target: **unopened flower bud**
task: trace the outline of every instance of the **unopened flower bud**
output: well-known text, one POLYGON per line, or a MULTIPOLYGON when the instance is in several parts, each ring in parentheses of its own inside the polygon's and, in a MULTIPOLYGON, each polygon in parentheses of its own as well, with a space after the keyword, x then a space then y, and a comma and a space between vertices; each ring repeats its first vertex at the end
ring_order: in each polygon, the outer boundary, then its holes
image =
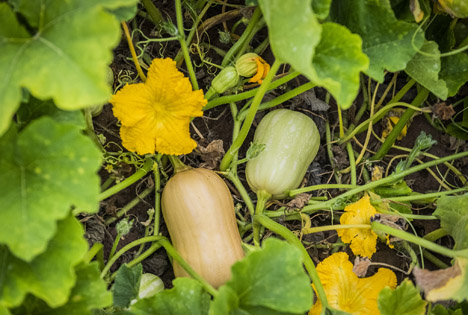
POLYGON ((234 87, 238 84, 239 80, 239 76, 236 70, 233 66, 228 66, 221 70, 219 74, 213 79, 211 86, 217 93, 223 93, 230 88, 234 87))
POLYGON ((250 77, 256 75, 258 66, 256 60, 256 59, 260 57, 256 54, 254 53, 247 53, 243 55, 236 61, 236 63, 235 67, 239 75, 246 77, 250 77))

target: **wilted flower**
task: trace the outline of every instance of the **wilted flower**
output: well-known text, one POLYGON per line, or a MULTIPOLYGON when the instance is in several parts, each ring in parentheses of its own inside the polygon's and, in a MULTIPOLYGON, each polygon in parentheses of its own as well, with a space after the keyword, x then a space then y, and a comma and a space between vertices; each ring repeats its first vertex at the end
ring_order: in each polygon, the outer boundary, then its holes
POLYGON ((189 125, 191 117, 198 117, 203 115, 201 108, 208 102, 204 99, 203 90, 193 91, 189 79, 177 70, 175 61, 169 58, 162 59, 156 58, 152 63, 148 70, 146 82, 127 85, 115 94, 111 99, 114 114, 121 122, 120 134, 123 146, 129 150, 141 154, 145 154, 158 152, 164 154, 174 155, 189 154, 196 146, 196 142, 190 138, 189 125))
MULTIPOLYGON (((370 277, 366 278, 359 278, 353 271, 353 264, 350 262, 347 254, 343 252, 333 254, 317 265, 317 271, 326 295, 330 307, 356 315, 371 315, 380 314, 377 301, 379 293, 382 289, 388 286, 392 289, 396 288, 397 281, 396 276, 393 271, 386 268, 379 268, 377 273, 370 277)), ((311 309, 308 315, 313 315, 320 314, 322 307, 320 300, 318 299, 311 309)))
MULTIPOLYGON (((360 229, 353 228, 349 229, 342 229, 338 230, 338 235, 344 243, 351 243, 351 249, 355 255, 371 258, 372 255, 376 252, 377 234, 370 229, 360 229)), ((371 219, 376 213, 376 209, 370 204, 370 197, 366 195, 356 202, 345 207, 345 213, 341 216, 340 221, 341 224, 371 224, 371 219)))

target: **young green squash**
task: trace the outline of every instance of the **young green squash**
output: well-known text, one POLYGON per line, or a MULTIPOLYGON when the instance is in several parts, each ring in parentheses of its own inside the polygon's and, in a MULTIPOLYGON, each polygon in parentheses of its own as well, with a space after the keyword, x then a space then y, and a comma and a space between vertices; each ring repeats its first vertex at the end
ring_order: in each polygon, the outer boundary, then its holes
MULTIPOLYGON (((233 200, 228 188, 224 182, 214 171, 198 168, 179 172, 167 182, 162 195, 162 211, 173 245, 188 264, 209 283, 217 288, 231 278, 231 266, 237 261, 243 258, 244 254, 241 244, 241 239, 238 229, 235 214, 233 200)), ((188 276, 184 269, 174 261, 174 273, 176 277, 188 276)))
POLYGON ((257 128, 254 135, 254 143, 266 145, 264 150, 256 157, 248 161, 246 165, 246 174, 247 182, 254 192, 263 190, 272 195, 272 197, 278 199, 286 196, 287 191, 297 188, 301 183, 310 164, 316 156, 320 142, 320 138, 318 130, 312 119, 302 113, 286 109, 278 109, 269 113, 262 119, 257 128))

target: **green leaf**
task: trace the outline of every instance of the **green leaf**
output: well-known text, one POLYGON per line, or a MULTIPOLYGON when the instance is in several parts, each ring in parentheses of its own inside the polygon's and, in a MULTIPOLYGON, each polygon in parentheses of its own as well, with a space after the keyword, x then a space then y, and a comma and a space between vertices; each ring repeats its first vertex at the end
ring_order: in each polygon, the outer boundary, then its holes
POLYGON ((316 0, 312 1, 312 8, 317 17, 322 20, 326 19, 328 17, 332 0, 316 0))
POLYGON ((455 196, 443 196, 438 199, 437 204, 437 208, 433 215, 439 218, 441 223, 441 227, 445 229, 453 238, 455 242, 454 250, 468 249, 468 207, 466 206, 468 203, 468 193, 463 195, 455 196))
POLYGON ((314 55, 315 47, 319 44, 321 36, 321 26, 311 8, 311 0, 290 0, 286 1, 280 0, 258 0, 266 22, 268 26, 270 42, 273 51, 276 58, 291 65, 295 70, 299 71, 312 81, 316 80, 317 76, 311 62, 314 55))
POLYGON ((45 250, 48 242, 56 232, 56 221, 66 217, 72 205, 94 212, 98 208, 99 178, 96 173, 100 165, 101 154, 89 138, 85 137, 74 125, 58 123, 48 117, 43 117, 28 125, 19 135, 13 127, 0 140, 0 192, 0 203, 2 207, 0 214, 0 221, 2 225, 0 232, 0 242, 7 245, 13 254, 24 260, 30 261, 45 250))
POLYGON ((388 0, 340 1, 336 0, 332 2, 330 14, 332 21, 339 23, 349 28, 351 32, 359 34, 363 42, 362 50, 370 58, 370 65, 366 72, 371 77, 379 82, 383 82, 385 69, 391 72, 399 71, 405 69, 407 64, 417 52, 413 46, 419 49, 423 45, 424 39, 424 33, 418 30, 418 26, 415 24, 397 20, 392 10, 388 0), (414 36, 414 44, 412 42, 414 36))
POLYGON ((76 278, 74 267, 82 258, 86 252, 88 247, 87 243, 83 238, 83 230, 80 223, 70 214, 67 218, 58 222, 57 227, 57 231, 49 243, 45 252, 34 258, 31 262, 27 262, 16 257, 4 246, 0 246, 0 304, 10 308, 21 304, 27 293, 31 293, 48 303, 49 306, 56 307, 63 305, 68 299, 71 289, 75 284, 76 278))
POLYGON ((451 16, 459 18, 467 18, 468 16, 468 4, 466 0, 438 0, 438 7, 444 11, 450 14, 451 16))
POLYGON ((139 300, 136 304, 132 305, 131 310, 134 315, 170 314, 173 315, 203 315, 208 314, 210 299, 209 294, 204 291, 200 284, 196 280, 189 278, 178 278, 173 281, 174 288, 163 291, 150 298, 139 300))
POLYGON ((128 307, 131 301, 138 296, 139 288, 142 274, 143 270, 141 264, 129 268, 126 264, 125 264, 118 269, 113 288, 113 294, 114 306, 119 307, 128 307))
POLYGON ((419 291, 412 283, 410 280, 406 279, 395 289, 385 288, 379 293, 378 300, 378 307, 382 315, 404 314, 407 315, 425 315, 426 303, 421 297, 419 291))
POLYGON ((450 97, 456 95, 461 86, 463 86, 468 80, 468 54, 464 53, 457 53, 457 54, 441 58, 441 67, 440 78, 445 81, 448 89, 448 96, 450 97))
POLYGON ((17 124, 21 127, 25 126, 34 120, 39 118, 43 116, 48 116, 52 118, 56 121, 66 124, 70 124, 77 127, 77 128, 84 129, 86 128, 86 124, 83 113, 79 110, 71 111, 65 111, 57 108, 54 103, 50 100, 46 101, 42 101, 35 98, 31 97, 28 103, 22 103, 16 115, 17 124))
POLYGON ((116 9, 123 6, 127 7, 136 3, 136 0, 100 0, 92 1, 72 0, 68 1, 54 0, 46 2, 18 0, 14 1, 16 9, 35 30, 32 35, 17 21, 16 16, 7 3, 0 3, 0 42, 2 53, 0 57, 0 67, 2 73, 0 83, 0 135, 6 131, 21 100, 21 88, 26 88, 38 99, 52 99, 59 108, 72 110, 106 102, 112 93, 106 81, 107 66, 112 61, 112 49, 120 40, 120 28, 117 19, 106 9, 116 9))
POLYGON ((320 43, 316 48, 315 55, 312 62, 317 74, 317 84, 323 86, 334 96, 338 103, 344 109, 349 108, 358 94, 360 82, 359 73, 367 69, 369 65, 369 60, 365 54, 361 51, 362 42, 359 36, 351 33, 346 27, 333 23, 324 23, 322 26, 322 37, 320 43))
POLYGON ((309 310, 312 305, 313 297, 310 281, 303 268, 301 253, 293 246, 277 239, 270 238, 265 241, 262 249, 251 253, 242 260, 232 266, 232 279, 220 288, 218 296, 214 299, 210 311, 212 315, 223 314, 248 314, 251 309, 261 309, 263 314, 268 314, 274 311, 295 314, 301 314, 309 310))
POLYGON ((431 310, 431 315, 463 315, 463 310, 461 309, 451 310, 453 309, 447 309, 443 306, 440 304, 438 304, 434 306, 433 307, 431 310))
POLYGON ((25 305, 28 309, 29 312, 27 313, 20 308, 13 313, 15 314, 30 314, 53 315, 91 315, 91 310, 110 306, 112 303, 112 297, 111 293, 107 291, 107 284, 101 279, 99 269, 97 263, 92 263, 88 265, 81 264, 76 269, 77 281, 71 292, 68 302, 64 305, 57 308, 51 308, 41 300, 35 299, 31 299, 25 302, 31 305, 25 305))
POLYGON ((439 79, 439 73, 441 69, 440 52, 437 43, 428 40, 421 48, 421 53, 416 54, 406 67, 406 73, 438 97, 445 100, 448 94, 448 90, 445 82, 439 79))

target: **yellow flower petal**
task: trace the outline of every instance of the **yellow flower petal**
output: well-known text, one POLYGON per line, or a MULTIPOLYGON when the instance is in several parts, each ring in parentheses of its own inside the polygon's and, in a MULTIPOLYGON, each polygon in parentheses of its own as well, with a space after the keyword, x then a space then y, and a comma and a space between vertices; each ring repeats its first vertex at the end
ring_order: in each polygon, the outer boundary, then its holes
POLYGON ((127 85, 113 96, 110 101, 113 106, 114 115, 121 121, 122 126, 120 131, 123 146, 129 150, 142 154, 158 152, 164 154, 178 155, 190 153, 197 145, 190 137, 189 129, 190 117, 203 116, 202 107, 208 102, 204 99, 203 90, 193 91, 189 79, 177 70, 175 61, 169 58, 163 59, 154 59, 148 70, 146 83, 127 85))
MULTIPOLYGON (((317 265, 317 271, 323 287, 325 291, 329 305, 336 309, 358 315, 376 314, 380 314, 377 304, 377 298, 379 293, 384 287, 388 286, 392 288, 396 288, 396 276, 391 270, 384 268, 380 268, 376 274, 368 278, 359 278, 352 272, 353 266, 346 253, 340 252, 332 255, 317 265)), ((322 307, 320 300, 318 300, 311 309, 308 315, 316 315, 320 314, 322 307)))
MULTIPOLYGON (((351 248, 354 254, 370 258, 376 251, 377 236, 371 229, 339 229, 338 234, 344 243, 351 243, 351 248)), ((376 214, 376 210, 370 203, 370 198, 367 194, 357 202, 345 207, 345 213, 341 216, 340 221, 341 224, 370 224, 370 218, 376 214)))
POLYGON ((261 84, 263 79, 265 78, 270 69, 270 65, 263 59, 260 57, 254 58, 257 65, 257 72, 248 82, 261 84))

